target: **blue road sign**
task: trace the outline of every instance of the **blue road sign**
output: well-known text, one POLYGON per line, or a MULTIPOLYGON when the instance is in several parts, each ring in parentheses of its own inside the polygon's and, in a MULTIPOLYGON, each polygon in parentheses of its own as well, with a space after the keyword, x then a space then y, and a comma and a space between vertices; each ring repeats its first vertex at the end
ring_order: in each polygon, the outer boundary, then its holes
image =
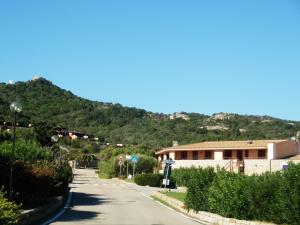
POLYGON ((131 158, 132 163, 137 163, 138 161, 138 156, 134 155, 132 155, 131 158))

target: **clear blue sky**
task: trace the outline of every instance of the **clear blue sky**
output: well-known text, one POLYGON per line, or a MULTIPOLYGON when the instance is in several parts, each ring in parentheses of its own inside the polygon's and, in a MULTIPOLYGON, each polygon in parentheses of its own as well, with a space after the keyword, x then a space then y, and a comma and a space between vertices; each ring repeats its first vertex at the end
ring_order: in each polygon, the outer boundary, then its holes
POLYGON ((269 115, 287 119, 300 120, 300 107, 299 103, 300 87, 300 2, 296 0, 228 0, 224 1, 178 0, 144 0, 70 1, 56 0, 40 1, 22 1, 0 0, 0 80, 5 83, 9 80, 20 81, 30 80, 34 75, 41 75, 61 87, 70 90, 75 94, 86 98, 100 101, 118 103, 158 112, 168 113, 182 111, 210 114, 217 112, 233 112, 243 114, 269 115))

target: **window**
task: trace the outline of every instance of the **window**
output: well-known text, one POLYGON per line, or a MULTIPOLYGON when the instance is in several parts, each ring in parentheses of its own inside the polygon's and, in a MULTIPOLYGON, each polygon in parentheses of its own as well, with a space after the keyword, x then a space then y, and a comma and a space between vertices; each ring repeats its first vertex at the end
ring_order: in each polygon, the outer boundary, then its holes
POLYGON ((187 152, 186 151, 182 151, 181 154, 181 160, 187 160, 187 152))
POLYGON ((245 158, 249 158, 249 150, 245 150, 245 158))
POLYGON ((212 159, 212 152, 210 151, 205 151, 205 157, 203 158, 208 159, 212 159))
POLYGON ((231 159, 232 157, 232 151, 230 150, 225 150, 224 153, 224 159, 231 159))
POLYGON ((266 156, 266 150, 258 150, 258 158, 265 158, 266 156))
POLYGON ((193 160, 198 160, 198 151, 193 151, 193 160))

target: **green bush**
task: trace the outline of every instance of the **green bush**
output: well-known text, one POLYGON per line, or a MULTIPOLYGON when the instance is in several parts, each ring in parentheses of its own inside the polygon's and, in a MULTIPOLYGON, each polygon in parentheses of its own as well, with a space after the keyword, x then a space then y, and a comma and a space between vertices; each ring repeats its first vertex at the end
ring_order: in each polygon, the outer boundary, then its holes
POLYGON ((51 183, 50 195, 53 196, 65 196, 68 191, 68 184, 72 182, 73 178, 73 174, 72 169, 67 162, 56 165, 54 165, 54 172, 51 183))
POLYGON ((191 167, 193 168, 181 168, 172 170, 172 174, 171 176, 176 183, 177 186, 183 186, 187 187, 190 180, 192 176, 193 172, 197 170, 195 167, 191 167))
POLYGON ((21 214, 20 210, 20 206, 19 206, 12 202, 10 202, 5 198, 4 197, 4 193, 0 191, 0 224, 10 225, 17 224, 20 219, 21 214))
POLYGON ((162 175, 160 174, 139 174, 135 176, 134 181, 135 183, 139 185, 144 186, 148 185, 152 187, 160 187, 161 182, 162 178, 162 175))
POLYGON ((231 173, 219 169, 215 174, 213 170, 205 169, 198 169, 193 172, 188 187, 187 196, 185 200, 187 207, 196 211, 204 210, 219 214, 225 217, 231 217, 239 219, 250 220, 269 221, 278 224, 282 224, 299 225, 300 217, 300 164, 296 165, 290 162, 288 169, 274 173, 266 173, 259 176, 246 176, 241 174, 231 173))
MULTIPOLYGON (((118 164, 118 161, 116 156, 112 156, 111 158, 105 159, 100 160, 99 167, 99 176, 102 178, 111 178, 116 177, 120 175, 120 168, 118 164)), ((157 160, 153 157, 145 155, 138 155, 139 159, 135 166, 135 174, 149 173, 153 173, 154 168, 157 164, 157 160)), ((126 175, 126 171, 127 167, 126 163, 128 163, 128 170, 130 174, 133 174, 133 165, 134 164, 127 160, 121 168, 121 176, 122 176, 126 175)))
POLYGON ((21 162, 17 162, 14 167, 14 175, 13 184, 14 198, 17 203, 22 203, 24 208, 30 208, 39 206, 45 203, 48 198, 50 194, 51 189, 52 179, 54 175, 54 170, 50 166, 46 165, 28 165, 21 162))
POLYGON ((199 168, 197 169, 191 169, 190 174, 191 172, 191 177, 187 185, 187 193, 186 200, 185 202, 188 209, 193 209, 196 211, 204 210, 208 210, 208 202, 207 195, 208 189, 213 181, 215 176, 214 169, 212 168, 199 168))
POLYGON ((106 160, 101 160, 99 164, 99 176, 102 178, 107 178, 107 179, 115 177, 117 175, 117 171, 118 167, 116 158, 114 157, 110 159, 105 161, 106 160))
MULTIPOLYGON (((30 141, 20 141, 16 142, 14 158, 16 160, 21 160, 25 162, 34 163, 38 161, 40 161, 51 160, 52 156, 52 152, 50 150, 43 148, 34 142, 30 141)), ((4 142, 0 144, 0 157, 7 158, 11 158, 12 156, 12 142, 4 142)))

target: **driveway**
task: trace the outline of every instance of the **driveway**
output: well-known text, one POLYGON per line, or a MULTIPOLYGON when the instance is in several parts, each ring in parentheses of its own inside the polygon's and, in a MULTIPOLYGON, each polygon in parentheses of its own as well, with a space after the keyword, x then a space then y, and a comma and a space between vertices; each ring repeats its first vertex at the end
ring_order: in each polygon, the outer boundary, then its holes
POLYGON ((51 224, 55 225, 78 224, 87 224, 92 225, 96 224, 103 225, 199 225, 200 223, 195 221, 161 205, 148 197, 158 189, 147 187, 140 187, 133 184, 128 184, 124 182, 116 180, 105 180, 99 179, 94 170, 76 170, 75 173, 74 181, 71 185, 72 191, 72 198, 69 209, 51 224))

